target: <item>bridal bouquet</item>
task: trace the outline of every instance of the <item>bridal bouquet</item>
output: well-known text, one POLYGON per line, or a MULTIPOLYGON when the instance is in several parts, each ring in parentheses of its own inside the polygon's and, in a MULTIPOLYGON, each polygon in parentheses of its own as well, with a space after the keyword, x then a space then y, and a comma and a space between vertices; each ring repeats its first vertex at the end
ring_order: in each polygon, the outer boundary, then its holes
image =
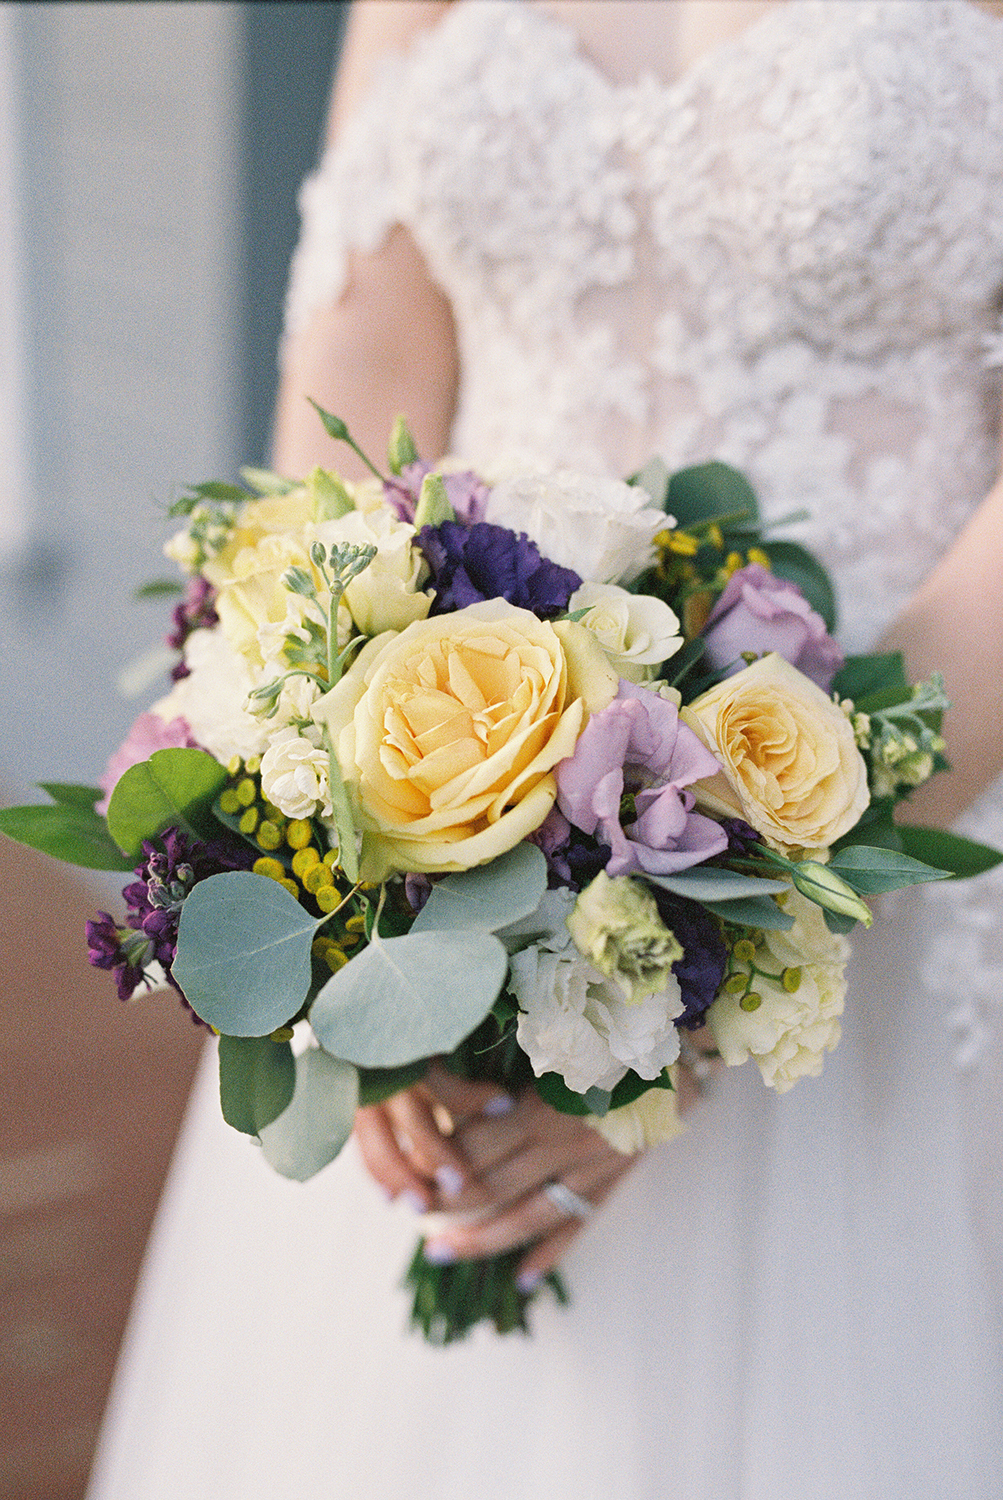
MULTIPOLYGON (((865 897, 905 885, 988 868, 999 856, 977 844, 894 821, 895 804, 945 763, 939 722, 946 702, 939 677, 912 687, 896 654, 845 658, 833 639, 833 595, 825 572, 799 545, 766 537, 751 488, 737 472, 717 462, 671 475, 655 462, 627 483, 563 472, 494 477, 422 464, 402 420, 390 439, 388 472, 355 486, 318 467, 303 483, 245 470, 248 487, 199 484, 172 508, 186 523, 166 548, 188 576, 170 640, 179 652, 171 691, 138 720, 99 789, 48 784, 53 803, 0 813, 3 832, 88 868, 132 870, 122 920, 102 912, 88 927, 90 962, 114 972, 122 998, 166 982, 219 1038, 221 1108, 229 1124, 257 1139, 274 1169, 301 1181, 330 1163, 350 1135, 355 1109, 419 1080, 433 1056, 469 1076, 537 1090, 556 1109, 583 1115, 624 1152, 675 1133, 673 1076, 689 1033, 705 1026, 726 1065, 752 1060, 778 1092, 817 1072, 839 1038, 850 928, 872 920, 865 897)), ((419 1250, 410 1271, 417 1323, 437 1343, 459 1336, 480 1317, 524 1329, 529 1298, 514 1282, 517 1257, 433 1267, 419 1250)), ((342 422, 321 411, 327 431, 359 451, 342 422)))

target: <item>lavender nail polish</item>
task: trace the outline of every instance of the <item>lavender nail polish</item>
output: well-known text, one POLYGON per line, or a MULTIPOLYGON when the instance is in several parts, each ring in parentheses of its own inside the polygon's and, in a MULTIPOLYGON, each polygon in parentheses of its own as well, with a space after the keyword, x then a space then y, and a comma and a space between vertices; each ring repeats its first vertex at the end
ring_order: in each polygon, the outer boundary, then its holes
POLYGON ((400 1196, 402 1201, 406 1203, 412 1210, 415 1214, 420 1215, 425 1213, 428 1209, 428 1204, 425 1198, 415 1190, 410 1189, 403 1192, 400 1196))
POLYGON ((445 1241, 430 1240, 425 1242, 423 1249, 423 1255, 428 1262, 434 1265, 446 1265, 454 1263, 457 1259, 457 1254, 454 1248, 445 1241))
POLYGON ((543 1279, 543 1273, 539 1271, 525 1271, 516 1276, 516 1288, 525 1295, 532 1293, 538 1288, 543 1279))
POLYGON ((455 1197, 461 1192, 464 1186, 464 1179, 461 1173, 453 1165, 445 1164, 437 1169, 434 1174, 435 1180, 440 1189, 445 1196, 450 1198, 455 1197))
POLYGON ((498 1094, 489 1099, 482 1108, 482 1115, 489 1118, 496 1118, 505 1116, 513 1110, 515 1101, 509 1094, 498 1094))

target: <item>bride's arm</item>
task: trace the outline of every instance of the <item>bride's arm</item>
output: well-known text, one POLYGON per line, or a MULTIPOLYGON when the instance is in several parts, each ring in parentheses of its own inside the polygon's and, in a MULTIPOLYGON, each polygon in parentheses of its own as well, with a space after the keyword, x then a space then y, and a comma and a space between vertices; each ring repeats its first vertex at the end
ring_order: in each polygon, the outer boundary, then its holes
POLYGON ((883 647, 903 651, 910 676, 916 680, 941 669, 952 706, 945 717, 945 735, 952 773, 933 777, 906 805, 903 819, 943 825, 952 821, 1003 771, 1003 745, 999 709, 1003 667, 1003 473, 993 489, 885 637, 883 647))

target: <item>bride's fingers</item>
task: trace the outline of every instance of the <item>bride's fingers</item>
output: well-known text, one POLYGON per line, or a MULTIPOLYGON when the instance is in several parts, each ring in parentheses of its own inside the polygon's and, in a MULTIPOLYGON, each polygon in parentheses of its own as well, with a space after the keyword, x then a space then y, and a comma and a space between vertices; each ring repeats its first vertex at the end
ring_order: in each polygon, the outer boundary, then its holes
MULTIPOLYGON (((433 1194, 448 1203, 455 1199, 466 1189, 475 1189, 472 1169, 457 1138, 443 1129, 434 1104, 421 1087, 401 1092, 385 1102, 384 1107, 402 1153, 433 1194)), ((475 1192, 476 1202, 484 1202, 483 1195, 475 1192)))
POLYGON ((385 1105, 380 1104, 360 1108, 356 1113, 354 1131, 359 1150, 368 1171, 390 1199, 405 1198, 417 1214, 427 1211, 433 1200, 432 1188, 424 1176, 418 1172, 402 1149, 385 1105))
POLYGON ((512 1111, 515 1102, 510 1094, 494 1083, 472 1081, 449 1073, 439 1062, 433 1062, 422 1081, 422 1088, 445 1109, 457 1125, 482 1116, 489 1119, 503 1117, 512 1111))

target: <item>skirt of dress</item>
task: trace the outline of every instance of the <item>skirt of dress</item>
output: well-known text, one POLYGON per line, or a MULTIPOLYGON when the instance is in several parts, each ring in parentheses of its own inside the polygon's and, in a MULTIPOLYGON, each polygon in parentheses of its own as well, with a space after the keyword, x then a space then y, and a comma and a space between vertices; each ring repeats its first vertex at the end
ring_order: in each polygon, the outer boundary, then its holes
POLYGON ((913 1500, 998 1500, 1002 1494, 1003 1358, 989 1251, 971 1200, 963 1083, 952 1065, 943 1014, 913 979, 929 908, 906 900, 890 922, 856 938, 842 1045, 815 1079, 776 1099, 751 1065, 720 1078, 679 1141, 648 1155, 582 1235, 565 1265, 574 1305, 540 1307, 532 1339, 482 1332, 458 1348, 431 1350, 404 1332, 407 1300, 398 1287, 417 1229, 406 1209, 388 1208, 349 1148, 333 1166, 303 1187, 274 1177, 255 1149, 220 1121, 212 1056, 207 1055, 154 1235, 88 1500, 316 1500, 423 1495, 449 1500, 913 1500))

